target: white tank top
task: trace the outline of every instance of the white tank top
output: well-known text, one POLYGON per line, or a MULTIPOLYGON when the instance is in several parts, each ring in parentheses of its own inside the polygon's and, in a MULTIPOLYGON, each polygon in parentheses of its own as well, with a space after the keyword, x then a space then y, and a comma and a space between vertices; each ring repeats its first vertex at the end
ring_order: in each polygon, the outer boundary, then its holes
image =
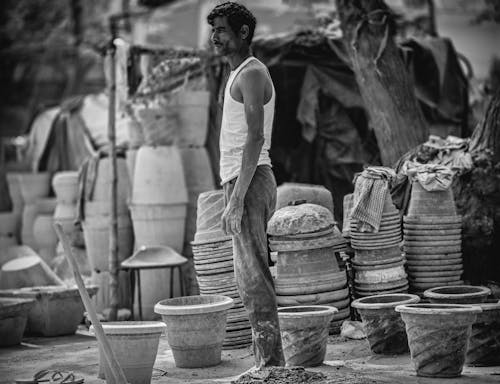
MULTIPOLYGON (((220 138, 220 169, 221 183, 224 184, 229 181, 238 176, 241 168, 242 157, 248 131, 248 127, 245 116, 244 108, 244 104, 233 99, 230 93, 231 87, 237 75, 250 61, 255 60, 264 65, 254 57, 251 56, 244 61, 230 73, 225 89, 220 138)), ((257 165, 267 165, 271 166, 271 161, 269 156, 275 105, 275 89, 268 71, 269 81, 270 79, 272 87, 272 94, 270 99, 264 106, 264 120, 263 125, 264 141, 257 165)))

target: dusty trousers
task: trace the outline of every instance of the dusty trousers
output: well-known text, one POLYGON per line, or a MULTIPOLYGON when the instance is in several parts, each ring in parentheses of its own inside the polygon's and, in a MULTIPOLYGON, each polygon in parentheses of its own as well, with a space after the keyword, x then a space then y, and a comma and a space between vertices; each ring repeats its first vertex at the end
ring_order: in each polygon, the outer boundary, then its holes
MULTIPOLYGON (((267 223, 274 211, 276 202, 276 182, 271 168, 266 165, 258 166, 250 184, 244 200, 244 208, 241 225, 241 233, 233 237, 234 266, 236 283, 240 296, 248 314, 252 329, 255 364, 257 368, 268 366, 284 366, 284 361, 277 310, 277 304, 273 280, 268 266, 267 223)), ((232 195, 236 178, 223 185, 226 205, 232 195)))

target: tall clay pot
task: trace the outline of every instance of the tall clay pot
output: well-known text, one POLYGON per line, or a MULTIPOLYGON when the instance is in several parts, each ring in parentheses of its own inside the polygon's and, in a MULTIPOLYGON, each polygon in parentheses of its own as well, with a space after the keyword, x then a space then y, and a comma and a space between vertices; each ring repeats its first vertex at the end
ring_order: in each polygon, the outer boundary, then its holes
POLYGON ((397 306, 396 311, 400 313, 405 324, 409 345, 412 360, 415 366, 417 376, 427 377, 448 378, 461 376, 462 369, 464 364, 472 325, 481 311, 480 306, 445 304, 409 304, 397 306))
MULTIPOLYGON (((103 329, 112 348, 118 362, 123 370, 129 384, 147 384, 151 383, 152 372, 157 354, 160 336, 166 329, 164 322, 153 322, 128 321, 126 322, 111 322, 102 324, 103 329)), ((102 348, 99 348, 99 362, 100 366, 99 371, 105 374, 103 378, 113 376, 103 353, 102 348)), ((90 331, 95 332, 92 325, 90 331)))
POLYGON ((205 296, 195 296, 179 297, 160 301, 154 308, 155 312, 162 315, 163 320, 167 325, 167 338, 173 353, 176 366, 182 368, 200 368, 218 365, 221 361, 221 352, 226 330, 227 310, 233 306, 233 301, 230 297, 215 295, 207 295, 205 296))
POLYGON ((329 324, 337 310, 336 308, 328 306, 296 306, 294 307, 279 308, 278 312, 283 350, 286 366, 302 366, 309 367, 321 365, 326 353, 326 347, 329 331, 329 324))
POLYGON ((362 319, 364 328, 369 342, 372 353, 379 354, 401 354, 408 352, 408 342, 404 324, 399 313, 394 310, 395 306, 406 304, 418 303, 420 299, 417 295, 399 293, 397 294, 390 294, 370 296, 358 299, 352 302, 351 306, 357 309, 362 319))

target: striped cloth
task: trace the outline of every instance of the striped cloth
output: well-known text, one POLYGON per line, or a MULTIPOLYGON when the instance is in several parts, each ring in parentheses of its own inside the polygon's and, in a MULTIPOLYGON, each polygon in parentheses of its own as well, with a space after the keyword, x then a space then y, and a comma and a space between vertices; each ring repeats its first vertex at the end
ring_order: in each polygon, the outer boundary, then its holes
POLYGON ((357 229, 361 232, 372 232, 377 233, 379 229, 386 197, 389 192, 389 183, 395 176, 395 172, 391 168, 383 167, 369 167, 355 177, 355 189, 353 195, 353 205, 351 213, 351 221, 357 221, 357 229))

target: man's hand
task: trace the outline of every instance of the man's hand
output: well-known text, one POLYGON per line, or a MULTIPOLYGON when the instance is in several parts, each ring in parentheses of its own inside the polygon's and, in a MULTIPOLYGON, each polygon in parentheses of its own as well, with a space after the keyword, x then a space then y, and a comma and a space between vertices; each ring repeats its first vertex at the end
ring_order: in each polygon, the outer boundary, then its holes
POLYGON ((238 235, 241 231, 241 224, 243 212, 243 201, 231 197, 226 207, 222 216, 222 229, 226 234, 231 235, 238 235))

